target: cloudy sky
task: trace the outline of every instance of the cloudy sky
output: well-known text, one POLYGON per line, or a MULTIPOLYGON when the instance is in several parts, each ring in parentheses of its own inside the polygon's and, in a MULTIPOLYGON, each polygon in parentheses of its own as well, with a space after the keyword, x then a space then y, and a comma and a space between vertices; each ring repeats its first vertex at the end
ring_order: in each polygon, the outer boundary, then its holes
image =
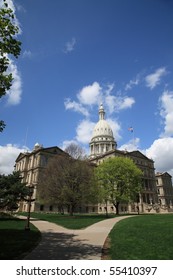
POLYGON ((0 100, 0 119, 4 120, 7 125, 4 132, 0 134, 0 173, 7 173, 12 172, 15 159, 21 151, 32 150, 35 143, 39 141, 44 147, 57 146, 63 148, 73 141, 85 148, 88 153, 88 148, 94 126, 98 120, 98 106, 102 102, 106 112, 106 118, 113 130, 115 139, 118 144, 118 149, 139 150, 155 161, 156 171, 166 171, 173 175, 173 34, 173 1, 165 0, 93 0, 14 0, 8 0, 9 5, 14 11, 16 16, 15 21, 21 29, 18 38, 22 43, 22 49, 20 57, 16 60, 11 57, 10 70, 13 74, 14 79, 12 87, 8 94, 0 100), (133 134, 127 129, 133 127, 133 134))

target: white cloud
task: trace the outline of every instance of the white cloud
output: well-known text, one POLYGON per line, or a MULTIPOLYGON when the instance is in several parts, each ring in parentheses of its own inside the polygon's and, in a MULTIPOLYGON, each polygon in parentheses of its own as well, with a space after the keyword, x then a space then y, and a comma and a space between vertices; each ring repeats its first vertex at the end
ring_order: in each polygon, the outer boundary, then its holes
POLYGON ((109 84, 105 86, 107 87, 102 87, 99 83, 95 81, 92 85, 85 86, 81 89, 77 95, 78 102, 72 101, 71 100, 67 98, 64 103, 66 109, 70 109, 74 111, 79 112, 88 117, 89 116, 89 112, 92 106, 97 105, 97 106, 102 102, 105 106, 109 114, 132 107, 136 100, 132 97, 125 96, 121 95, 121 92, 118 92, 116 96, 112 94, 114 88, 114 84, 109 84))
POLYGON ((14 171, 14 167, 15 161, 18 155, 22 152, 26 151, 27 148, 25 147, 20 148, 16 145, 10 144, 5 145, 7 146, 0 146, 0 174, 9 174, 13 172, 14 171))
POLYGON ((160 84, 161 78, 165 75, 166 75, 167 72, 165 67, 164 67, 157 69, 155 72, 149 75, 148 74, 145 78, 147 88, 148 87, 152 90, 154 88, 159 84, 160 84))
POLYGON ((108 108, 109 113, 111 114, 115 112, 117 112, 124 109, 131 108, 135 101, 133 97, 123 96, 120 91, 117 95, 113 95, 112 93, 114 89, 115 85, 113 84, 109 84, 107 85, 108 89, 106 90, 105 91, 105 97, 103 94, 102 98, 103 102, 108 108))
POLYGON ((160 114, 161 116, 164 120, 164 134, 163 132, 162 136, 172 136, 173 134, 173 91, 164 91, 160 99, 161 105, 161 109, 160 114))
POLYGON ((110 114, 111 114, 115 111, 117 111, 116 96, 112 95, 109 95, 105 96, 105 103, 108 108, 110 114))
POLYGON ((88 120, 82 120, 78 125, 76 129, 76 137, 75 137, 77 141, 83 144, 89 144, 95 124, 95 123, 88 120))
POLYGON ((173 177, 173 138, 169 137, 165 137, 167 138, 161 138, 154 141, 150 148, 146 149, 146 153, 147 157, 154 159, 156 171, 163 172, 167 172, 171 174, 173 177))
POLYGON ((20 74, 17 68, 17 66, 14 62, 14 61, 10 59, 10 62, 7 73, 12 73, 13 78, 12 85, 10 89, 7 94, 7 101, 8 105, 15 105, 19 104, 21 100, 22 88, 22 83, 20 74))
POLYGON ((32 56, 32 54, 30 50, 25 50, 22 55, 23 58, 31 58, 32 56))
POLYGON ((69 53, 73 51, 74 51, 74 50, 76 43, 76 39, 74 38, 72 38, 71 41, 66 42, 64 50, 64 53, 69 53))
POLYGON ((122 109, 131 108, 132 106, 135 102, 134 98, 132 97, 124 97, 124 99, 123 97, 121 101, 120 99, 120 109, 122 109))
POLYGON ((85 105, 94 105, 99 103, 100 100, 101 102, 101 89, 102 89, 98 82, 95 82, 91 85, 90 85, 83 87, 79 93, 78 93, 77 97, 80 102, 81 103, 85 105))
POLYGON ((120 133, 121 129, 121 127, 120 125, 117 121, 117 120, 109 118, 107 119, 106 120, 110 126, 113 132, 113 134, 116 142, 117 141, 121 139, 120 133))
POLYGON ((127 91, 132 89, 133 87, 138 85, 140 81, 139 76, 138 74, 136 78, 129 81, 130 82, 126 84, 125 89, 127 91))
POLYGON ((120 96, 109 95, 105 96, 105 103, 108 107, 109 112, 112 114, 113 112, 117 112, 124 109, 131 108, 134 103, 135 103, 135 99, 132 97, 124 96, 120 96))
POLYGON ((113 83, 109 84, 111 83, 107 84, 107 89, 105 91, 106 95, 110 95, 114 88, 115 88, 115 84, 113 83))
POLYGON ((140 139, 138 138, 133 138, 135 139, 131 139, 128 143, 124 144, 120 147, 118 148, 121 150, 126 150, 130 152, 130 151, 134 151, 139 149, 139 147, 140 139))
POLYGON ((89 113, 88 111, 85 107, 81 106, 83 105, 74 101, 72 101, 68 98, 69 99, 66 99, 64 103, 66 111, 67 110, 72 110, 76 112, 80 113, 87 117, 89 116, 89 113))
POLYGON ((16 3, 15 2, 16 7, 19 12, 26 13, 26 8, 25 10, 24 6, 20 5, 22 4, 16 3))

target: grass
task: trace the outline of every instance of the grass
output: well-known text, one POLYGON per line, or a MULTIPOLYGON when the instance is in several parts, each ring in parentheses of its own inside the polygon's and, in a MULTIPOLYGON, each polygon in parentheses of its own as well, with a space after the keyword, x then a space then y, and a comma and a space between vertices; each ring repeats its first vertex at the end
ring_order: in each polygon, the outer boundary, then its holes
MULTIPOLYGON (((54 213, 48 213, 50 214, 44 213, 31 213, 31 217, 36 218, 42 220, 48 221, 59 225, 69 229, 82 229, 87 227, 93 224, 103 220, 106 219, 106 215, 92 214, 89 215, 85 214, 70 216, 66 214, 63 215, 54 213)), ((111 218, 115 216, 111 215, 109 215, 109 218, 111 218)), ((24 215, 26 215, 26 213, 21 213, 24 215)))
POLYGON ((31 251, 38 243, 41 237, 41 235, 39 231, 31 224, 30 226, 31 230, 30 231, 26 231, 24 230, 25 226, 25 222, 24 220, 20 220, 12 216, 6 214, 0 213, 0 240, 1 244, 0 253, 0 260, 18 260, 23 258, 26 253, 27 252, 31 251))
MULTIPOLYGON (((173 260, 173 214, 166 214, 162 215, 156 214, 158 215, 143 215, 132 217, 128 219, 125 219, 117 223, 109 234, 110 244, 109 254, 111 259, 116 260, 173 260)), ((0 238, 1 242, 0 259, 7 260, 23 259, 24 255, 36 246, 36 245, 40 239, 40 232, 31 224, 31 231, 25 231, 25 221, 8 215, 4 215, 0 214, 0 238)), ((94 215, 96 214, 88 215, 76 215, 72 216, 66 215, 38 213, 32 213, 31 216, 38 219, 49 221, 70 229, 80 229, 105 219, 106 215, 94 215)), ((109 218, 114 217, 110 215, 109 218)))
POLYGON ((110 247, 109 254, 111 259, 116 260, 173 260, 173 214, 167 214, 161 215, 143 215, 123 220, 116 224, 112 230, 109 235, 110 241, 110 247))

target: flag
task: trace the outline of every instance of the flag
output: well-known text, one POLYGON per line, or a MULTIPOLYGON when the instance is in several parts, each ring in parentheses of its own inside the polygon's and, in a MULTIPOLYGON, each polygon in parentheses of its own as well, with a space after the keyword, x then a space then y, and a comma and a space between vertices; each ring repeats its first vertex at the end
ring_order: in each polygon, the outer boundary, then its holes
POLYGON ((128 130, 131 132, 133 132, 133 127, 129 127, 128 130))

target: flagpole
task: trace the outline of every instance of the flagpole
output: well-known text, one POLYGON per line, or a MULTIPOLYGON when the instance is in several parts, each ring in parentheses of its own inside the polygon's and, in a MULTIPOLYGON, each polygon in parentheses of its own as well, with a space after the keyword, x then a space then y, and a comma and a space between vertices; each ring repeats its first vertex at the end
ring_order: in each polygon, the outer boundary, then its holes
POLYGON ((135 139, 134 130, 132 126, 131 125, 128 129, 132 134, 132 142, 135 147, 135 139))
MULTIPOLYGON (((28 137, 28 132, 29 128, 27 127, 26 131, 25 140, 24 146, 25 148, 26 149, 28 137)), ((26 151, 27 153, 27 150, 26 151)))
POLYGON ((134 128, 132 132, 133 134, 133 144, 135 148, 135 139, 134 128))

